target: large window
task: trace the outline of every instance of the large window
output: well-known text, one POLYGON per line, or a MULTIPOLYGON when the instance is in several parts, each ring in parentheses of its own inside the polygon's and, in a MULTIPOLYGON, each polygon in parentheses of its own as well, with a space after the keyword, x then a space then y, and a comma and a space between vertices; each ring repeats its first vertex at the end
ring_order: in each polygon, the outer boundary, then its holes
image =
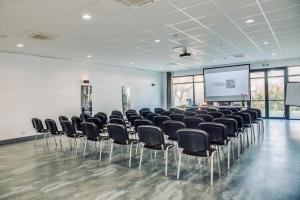
POLYGON ((174 106, 178 107, 182 107, 194 105, 199 105, 203 103, 204 101, 203 75, 192 75, 190 76, 173 77, 173 102, 174 106))
POLYGON ((250 73, 251 87, 251 107, 261 109, 262 111, 262 115, 265 116, 265 73, 263 72, 252 72, 250 73))
MULTIPOLYGON (((295 66, 293 67, 288 67, 288 82, 300 82, 300 66, 295 66)), ((300 119, 300 107, 290 106, 289 105, 289 109, 290 119, 300 119)))

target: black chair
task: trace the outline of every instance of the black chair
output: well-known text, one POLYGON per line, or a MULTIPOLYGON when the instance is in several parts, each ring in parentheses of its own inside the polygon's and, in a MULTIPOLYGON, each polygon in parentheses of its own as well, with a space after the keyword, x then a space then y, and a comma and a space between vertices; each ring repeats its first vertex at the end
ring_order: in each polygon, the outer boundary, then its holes
MULTIPOLYGON (((224 118, 215 118, 214 121, 215 122, 225 125, 227 129, 227 135, 230 139, 231 137, 231 145, 233 142, 237 142, 238 146, 238 158, 240 155, 240 151, 241 135, 238 131, 238 124, 237 120, 230 118, 226 118, 222 117, 224 118)), ((232 153, 232 158, 234 162, 234 151, 233 144, 231 147, 232 153)), ((228 163, 227 165, 228 171, 230 168, 230 159, 228 159, 228 163)), ((229 146, 229 141, 228 144, 229 146)), ((230 154, 229 155, 230 157, 230 154)))
POLYGON ((36 146, 36 142, 37 140, 38 134, 42 134, 44 135, 44 139, 46 140, 47 147, 48 146, 48 142, 47 135, 48 130, 46 129, 44 129, 43 125, 41 120, 37 118, 32 118, 31 120, 36 133, 35 137, 34 146, 36 146))
POLYGON ((154 125, 161 128, 162 130, 163 128, 163 122, 167 120, 170 120, 170 117, 162 115, 158 115, 160 116, 155 116, 153 117, 153 121, 154 125))
POLYGON ((153 113, 150 111, 142 111, 141 113, 141 117, 142 116, 145 118, 149 113, 153 113))
POLYGON ((110 114, 109 119, 113 118, 117 118, 122 119, 124 118, 120 115, 111 115, 110 114))
POLYGON ((173 141, 177 141, 177 135, 176 131, 182 128, 185 128, 186 127, 185 123, 184 123, 180 121, 172 120, 168 120, 163 122, 164 129, 163 129, 165 134, 168 136, 168 140, 173 141))
POLYGON ((160 114, 165 111, 163 108, 155 108, 154 111, 155 113, 160 114))
POLYGON ((184 113, 185 116, 190 117, 195 117, 198 115, 194 112, 190 112, 188 111, 184 113))
POLYGON ((101 115, 104 117, 100 117, 104 119, 103 120, 101 119, 104 124, 108 124, 107 123, 108 118, 106 113, 102 112, 98 112, 97 115, 97 116, 101 115))
POLYGON ((141 108, 139 111, 140 116, 142 112, 146 111, 150 112, 151 110, 148 108, 141 108))
POLYGON ((200 124, 198 128, 201 130, 205 131, 209 134, 210 138, 210 144, 216 146, 218 151, 219 154, 220 152, 220 148, 218 147, 222 147, 227 146, 227 163, 229 162, 230 164, 231 143, 231 142, 232 141, 228 140, 227 131, 227 127, 224 125, 220 123, 212 122, 204 122, 200 124))
POLYGON ((212 108, 207 108, 206 110, 209 112, 218 112, 218 109, 212 108))
POLYGON ((110 118, 109 122, 112 124, 112 123, 117 124, 125 125, 126 127, 126 124, 124 120, 125 119, 115 118, 110 118))
MULTIPOLYGON (((257 136, 260 137, 261 133, 260 121, 258 120, 258 116, 257 111, 251 110, 246 110, 242 112, 244 112, 249 113, 251 117, 251 124, 253 125, 257 125, 257 136)), ((253 128, 254 130, 254 127, 253 128)))
POLYGON ((117 110, 113 110, 111 114, 112 115, 117 115, 122 116, 123 119, 123 115, 122 112, 117 110))
POLYGON ((197 115, 202 114, 208 114, 208 111, 204 110, 196 110, 195 112, 197 115))
POLYGON ((80 131, 82 131, 81 126, 82 121, 80 117, 74 116, 72 116, 71 119, 73 125, 76 131, 82 132, 80 131))
POLYGON ((183 113, 186 111, 176 108, 170 108, 169 111, 175 113, 183 113))
POLYGON ((105 125, 107 124, 107 117, 106 117, 102 114, 101 114, 98 113, 93 116, 98 119, 102 122, 103 125, 105 125))
POLYGON ((198 119, 198 117, 202 119, 206 122, 212 122, 213 120, 213 116, 212 116, 208 114, 198 114, 197 117, 198 119))
POLYGON ((128 113, 137 113, 137 111, 133 109, 129 109, 125 112, 128 113))
POLYGON ((186 112, 194 112, 198 109, 196 108, 188 108, 187 107, 186 112))
POLYGON ((152 111, 150 114, 149 112, 145 118, 152 121, 154 116, 158 115, 156 113, 152 113, 152 111))
POLYGON ((134 121, 134 125, 136 132, 137 130, 137 128, 142 125, 154 125, 152 121, 145 119, 138 119, 134 121))
POLYGON ((61 150, 63 150, 63 148, 61 139, 60 135, 61 136, 64 134, 63 131, 59 131, 58 129, 55 121, 51 119, 46 119, 45 122, 47 129, 49 132, 53 137, 57 151, 58 153, 59 151, 59 150, 57 142, 56 137, 59 137, 60 147, 61 150))
POLYGON ((142 117, 138 115, 131 115, 128 120, 131 124, 132 125, 134 125, 134 121, 138 119, 142 119, 142 117))
POLYGON ((72 144, 71 139, 75 140, 74 141, 74 145, 76 150, 76 157, 78 153, 78 144, 77 139, 83 137, 83 134, 79 133, 77 133, 73 125, 70 121, 61 121, 63 131, 65 134, 69 139, 70 148, 72 151, 72 144))
POLYGON ((113 152, 113 148, 114 144, 125 145, 127 146, 128 145, 130 146, 129 153, 129 168, 131 167, 131 163, 132 147, 133 144, 138 144, 138 140, 134 139, 129 139, 129 135, 125 126, 124 125, 116 124, 110 124, 107 126, 108 130, 108 134, 110 139, 112 140, 110 149, 110 153, 109 162, 111 162, 113 152))
POLYGON ((83 122, 87 121, 88 118, 91 117, 91 116, 85 113, 81 113, 80 116, 80 117, 83 122))
POLYGON ((255 141, 255 139, 254 128, 252 124, 251 123, 251 115, 249 113, 245 112, 237 112, 232 114, 237 115, 238 115, 242 117, 243 119, 244 124, 242 125, 244 126, 243 129, 244 130, 243 133, 245 133, 247 136, 247 145, 249 146, 248 134, 248 130, 250 129, 250 133, 251 137, 250 139, 252 144, 254 138, 255 141))
POLYGON ((59 116, 59 121, 62 128, 61 121, 69 121, 68 117, 64 116, 59 116))
POLYGON ((218 112, 225 114, 223 115, 228 115, 232 114, 232 111, 228 110, 219 110, 218 112))
POLYGON ((104 125, 101 120, 98 120, 100 119, 93 117, 91 117, 87 119, 87 122, 89 122, 93 123, 97 126, 99 131, 102 132, 103 132, 104 126, 104 125))
POLYGON ((257 114, 257 120, 261 123, 260 127, 261 125, 261 132, 263 135, 264 129, 264 121, 262 115, 262 111, 260 109, 254 108, 249 109, 252 110, 256 112, 257 114))
POLYGON ((204 120, 202 118, 198 117, 199 118, 193 117, 187 117, 185 118, 184 118, 183 122, 185 123, 186 127, 187 128, 191 128, 196 129, 200 123, 204 122, 204 120))
POLYGON ((210 137, 208 133, 204 131, 195 129, 191 129, 187 128, 185 129, 181 129, 177 131, 178 139, 178 143, 179 151, 178 149, 179 159, 178 164, 177 179, 179 179, 182 153, 191 156, 210 158, 210 166, 211 164, 210 171, 210 185, 213 186, 214 161, 215 157, 217 160, 219 176, 221 176, 220 162, 217 150, 213 148, 210 147, 210 137))
POLYGON ((130 117, 133 116, 139 115, 137 113, 129 112, 131 113, 126 113, 126 117, 128 121, 130 121, 130 117))
POLYGON ((220 112, 209 112, 208 114, 212 116, 214 117, 212 118, 219 118, 224 116, 224 114, 220 112))
POLYGON ((82 126, 82 130, 85 137, 84 150, 83 156, 84 158, 86 154, 86 150, 87 142, 89 141, 96 142, 100 142, 99 155, 99 160, 101 161, 102 152, 103 142, 103 141, 108 139, 108 137, 106 136, 102 136, 100 135, 100 131, 95 123, 89 122, 83 122, 81 126, 82 126))
POLYGON ((172 115, 170 114, 174 114, 175 113, 170 111, 166 111, 162 113, 162 115, 167 116, 172 115))
POLYGON ((165 143, 163 131, 158 127, 152 126, 143 125, 138 127, 139 142, 143 145, 141 145, 141 150, 139 166, 139 170, 141 170, 141 168, 143 153, 144 148, 146 148, 152 150, 162 150, 164 151, 165 163, 165 176, 167 176, 168 158, 168 151, 169 149, 174 147, 174 145, 172 144, 165 143))
POLYGON ((170 114, 169 116, 171 120, 184 121, 182 120, 186 117, 185 116, 184 114, 177 113, 173 113, 175 114, 170 114))

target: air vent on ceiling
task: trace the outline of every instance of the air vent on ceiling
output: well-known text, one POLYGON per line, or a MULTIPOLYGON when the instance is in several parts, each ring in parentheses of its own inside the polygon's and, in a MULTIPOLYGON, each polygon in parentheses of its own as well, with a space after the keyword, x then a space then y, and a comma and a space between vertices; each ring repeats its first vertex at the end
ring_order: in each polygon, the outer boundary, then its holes
POLYGON ((244 54, 235 54, 230 56, 238 58, 244 57, 244 54))
POLYGON ((55 35, 53 35, 45 33, 37 32, 34 31, 29 33, 28 32, 27 36, 32 39, 39 40, 52 40, 56 39, 57 36, 55 35))
POLYGON ((145 5, 149 3, 153 3, 155 1, 153 0, 116 0, 116 1, 125 6, 130 7, 136 7, 145 5))

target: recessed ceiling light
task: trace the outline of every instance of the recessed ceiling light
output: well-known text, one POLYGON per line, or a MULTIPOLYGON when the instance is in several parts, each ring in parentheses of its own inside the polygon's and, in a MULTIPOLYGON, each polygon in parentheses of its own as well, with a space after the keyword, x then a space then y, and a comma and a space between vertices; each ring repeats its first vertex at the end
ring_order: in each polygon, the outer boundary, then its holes
POLYGON ((86 58, 92 58, 92 55, 87 55, 86 58))
POLYGON ((92 16, 88 14, 84 14, 83 16, 82 14, 82 19, 89 20, 93 17, 92 16))
POLYGON ((278 55, 275 53, 270 54, 273 56, 274 56, 278 55))
POLYGON ((24 47, 24 45, 25 44, 19 43, 15 46, 20 47, 24 47))
POLYGON ((160 43, 162 41, 158 39, 155 40, 156 43, 160 43))
POLYGON ((217 63, 216 59, 215 61, 214 59, 214 63, 217 63))
POLYGON ((135 63, 132 61, 133 62, 129 63, 133 65, 135 63))
POLYGON ((263 44, 266 45, 270 43, 268 41, 264 41, 263 44))
POLYGON ((248 24, 255 22, 255 20, 253 19, 249 19, 244 22, 248 24))

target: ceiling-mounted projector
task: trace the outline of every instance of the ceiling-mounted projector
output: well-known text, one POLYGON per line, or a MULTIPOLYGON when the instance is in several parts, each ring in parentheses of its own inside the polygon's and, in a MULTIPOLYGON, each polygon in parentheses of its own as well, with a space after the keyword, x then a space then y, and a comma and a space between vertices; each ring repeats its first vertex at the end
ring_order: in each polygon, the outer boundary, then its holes
POLYGON ((186 47, 181 55, 180 53, 180 57, 184 57, 191 56, 191 53, 188 53, 186 49, 186 47))

